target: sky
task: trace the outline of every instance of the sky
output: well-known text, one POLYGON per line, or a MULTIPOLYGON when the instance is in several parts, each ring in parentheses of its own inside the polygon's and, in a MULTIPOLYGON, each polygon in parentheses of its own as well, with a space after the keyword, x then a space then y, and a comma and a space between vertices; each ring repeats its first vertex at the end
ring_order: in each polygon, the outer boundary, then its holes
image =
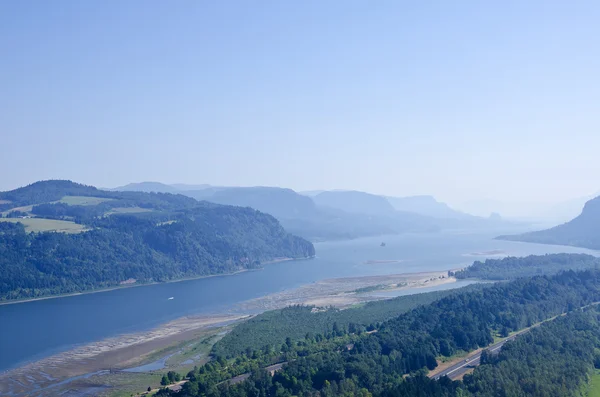
POLYGON ((430 194, 453 204, 485 199, 515 202, 550 203, 590 195, 600 190, 600 1, 427 1, 199 1, 0 1, 0 170, 0 190, 6 190, 44 179, 69 179, 106 188, 141 181, 252 186, 285 186, 296 190, 349 189, 399 196, 430 194))

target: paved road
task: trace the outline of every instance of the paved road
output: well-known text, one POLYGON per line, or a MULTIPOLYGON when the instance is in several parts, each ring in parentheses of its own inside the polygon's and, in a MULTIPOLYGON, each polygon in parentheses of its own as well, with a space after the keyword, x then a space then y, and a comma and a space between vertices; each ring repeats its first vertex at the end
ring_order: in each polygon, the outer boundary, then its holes
MULTIPOLYGON (((451 379, 455 379, 459 377, 472 368, 480 364, 481 352, 479 352, 468 356, 466 359, 432 376, 433 380, 437 380, 444 376, 448 376, 451 379)), ((495 354, 499 352, 499 351, 506 342, 515 339, 520 333, 509 337, 502 341, 492 345, 486 348, 490 353, 495 354)))
MULTIPOLYGON (((286 362, 282 362, 277 364, 276 364, 265 367, 264 369, 268 372, 273 376, 275 372, 281 370, 284 365, 288 363, 286 362)), ((230 384, 234 384, 239 383, 244 381, 250 377, 250 373, 244 373, 246 374, 239 375, 225 382, 229 382, 230 384)))

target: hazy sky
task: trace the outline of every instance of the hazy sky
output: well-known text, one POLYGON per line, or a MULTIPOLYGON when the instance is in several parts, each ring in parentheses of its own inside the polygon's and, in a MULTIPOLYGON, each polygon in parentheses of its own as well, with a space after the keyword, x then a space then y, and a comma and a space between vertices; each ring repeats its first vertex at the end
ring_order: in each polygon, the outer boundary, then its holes
POLYGON ((557 201, 600 191, 600 1, 347 1, 56 1, 0 1, 0 191, 42 179, 63 178, 100 186, 114 186, 141 180, 228 185, 278 185, 300 190, 342 188, 392 195, 431 194, 453 203, 484 197, 515 201, 557 201))

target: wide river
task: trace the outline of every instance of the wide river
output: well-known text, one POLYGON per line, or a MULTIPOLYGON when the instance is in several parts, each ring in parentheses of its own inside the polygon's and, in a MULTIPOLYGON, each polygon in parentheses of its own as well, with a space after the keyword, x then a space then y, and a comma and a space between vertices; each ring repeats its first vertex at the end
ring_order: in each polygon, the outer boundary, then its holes
POLYGON ((83 344, 126 333, 147 330, 185 315, 230 312, 239 302, 329 278, 405 273, 451 269, 485 258, 485 255, 473 255, 495 250, 514 256, 561 252, 592 252, 584 249, 493 240, 493 234, 471 233, 442 233, 438 234, 411 234, 315 244, 317 257, 311 260, 291 261, 267 265, 263 270, 247 272, 232 275, 153 285, 0 306, 0 372, 83 344), (374 260, 402 260, 402 263, 382 264, 365 264, 374 260), (385 248, 379 245, 385 241, 385 248))

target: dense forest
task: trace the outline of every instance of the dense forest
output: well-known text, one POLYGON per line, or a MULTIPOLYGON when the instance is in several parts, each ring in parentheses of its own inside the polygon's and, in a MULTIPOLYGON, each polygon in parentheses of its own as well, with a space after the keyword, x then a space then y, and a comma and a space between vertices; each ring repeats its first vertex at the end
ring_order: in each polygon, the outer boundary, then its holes
POLYGON ((67 196, 77 196, 102 198, 112 202, 108 206, 128 207, 137 206, 142 208, 166 210, 171 209, 194 208, 199 202, 187 196, 162 193, 126 192, 117 192, 101 190, 94 187, 80 184, 65 180, 49 180, 37 182, 11 191, 0 192, 0 211, 4 211, 25 206, 57 202, 67 196))
POLYGON ((314 247, 310 242, 287 233, 274 217, 252 209, 212 204, 182 196, 133 192, 115 193, 98 191, 94 188, 63 181, 48 181, 2 195, 18 203, 32 205, 38 200, 54 200, 66 193, 81 194, 105 194, 112 199, 93 205, 69 205, 62 203, 35 204, 31 210, 33 214, 56 219, 68 219, 84 224, 88 231, 76 234, 49 232, 28 234, 21 223, 0 222, 0 300, 30 298, 53 294, 76 292, 119 285, 124 282, 152 282, 229 272, 258 267, 262 262, 281 257, 304 258, 314 256, 314 247), (153 209, 139 214, 106 214, 110 209, 124 206, 153 209))
POLYGON ((450 274, 460 279, 471 278, 491 280, 506 280, 537 275, 554 274, 566 270, 579 270, 600 267, 600 258, 584 254, 571 254, 561 253, 559 254, 550 254, 538 256, 533 255, 525 257, 509 257, 501 259, 488 259, 483 262, 477 261, 470 266, 464 269, 450 274))
POLYGON ((318 308, 310 306, 291 306, 283 309, 268 311, 238 325, 213 346, 213 355, 229 358, 235 357, 250 351, 260 350, 269 345, 279 345, 285 342, 289 337, 293 342, 320 334, 326 337, 340 332, 359 333, 376 329, 379 323, 383 322, 422 305, 428 304, 449 295, 483 287, 487 284, 477 284, 458 290, 448 290, 402 296, 386 300, 369 302, 359 306, 341 310, 334 308, 318 308))
POLYGON ((481 363, 472 374, 465 376, 462 382, 453 382, 445 378, 435 381, 421 375, 409 378, 395 387, 384 391, 381 395, 387 397, 430 396, 434 397, 465 396, 493 397, 498 396, 583 396, 586 382, 592 370, 600 365, 600 314, 595 306, 545 323, 505 345, 497 356, 483 351, 481 363))
POLYGON ((566 245, 582 247, 598 250, 600 247, 600 197, 596 197, 586 203, 581 214, 577 217, 569 222, 546 230, 531 232, 518 235, 499 236, 498 239, 549 244, 566 245))
MULTIPOLYGON (((306 335, 303 340, 295 341, 289 338, 280 346, 266 346, 259 351, 249 351, 231 360, 217 356, 214 361, 189 373, 190 380, 177 396, 283 396, 428 395, 452 396, 465 395, 489 396, 504 395, 569 395, 579 388, 596 360, 595 348, 599 347, 598 313, 592 310, 585 314, 555 319, 533 331, 521 341, 507 343, 506 348, 497 358, 484 353, 484 365, 463 383, 447 380, 433 381, 420 376, 438 365, 438 358, 487 346, 498 336, 507 336, 511 332, 600 301, 600 271, 592 269, 578 272, 568 271, 552 276, 535 276, 452 294, 429 304, 423 305, 382 323, 371 333, 340 327, 325 335, 306 335), (260 367, 280 360, 288 363, 272 376, 260 367), (225 380, 241 373, 250 373, 248 380, 233 384, 225 380), (506 374, 514 363, 520 367, 517 374, 506 374), (501 394, 504 381, 507 390, 515 390, 515 394, 501 394), (556 361, 543 363, 546 353, 556 361), (519 382, 520 377, 531 381, 519 382)), ((158 395, 175 395, 163 389, 158 395)))

